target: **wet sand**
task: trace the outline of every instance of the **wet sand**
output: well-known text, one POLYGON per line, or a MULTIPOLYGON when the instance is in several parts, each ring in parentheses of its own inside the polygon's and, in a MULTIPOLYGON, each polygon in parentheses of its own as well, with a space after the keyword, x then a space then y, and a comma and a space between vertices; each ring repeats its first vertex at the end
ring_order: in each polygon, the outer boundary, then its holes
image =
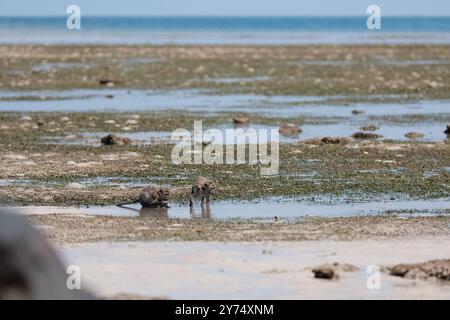
POLYGON ((175 299, 450 299, 450 285, 436 280, 408 280, 392 276, 385 273, 381 273, 381 288, 377 290, 369 290, 366 285, 369 275, 365 272, 369 265, 389 266, 399 263, 413 263, 439 258, 448 258, 450 254, 450 237, 421 237, 397 239, 347 241, 267 242, 230 242, 226 243, 208 242, 134 242, 108 243, 102 242, 90 244, 64 245, 62 251, 67 263, 76 264, 81 267, 83 285, 90 288, 99 295, 107 297, 122 293, 132 294, 147 297, 165 297, 175 299), (358 267, 360 271, 340 273, 339 280, 315 279, 311 271, 312 267, 329 262, 350 263, 358 267))
MULTIPOLYGON (((409 218, 393 216, 372 216, 329 218, 309 217, 288 221, 280 220, 262 221, 258 219, 168 219, 162 216, 121 217, 50 214, 28 216, 32 223, 38 226, 42 233, 56 243, 60 244, 108 241, 219 241, 227 242, 246 241, 295 241, 332 240, 341 241, 418 238, 423 237, 439 237, 443 239, 450 239, 450 216, 414 217, 409 218)), ((450 250, 446 252, 450 255, 450 250)))

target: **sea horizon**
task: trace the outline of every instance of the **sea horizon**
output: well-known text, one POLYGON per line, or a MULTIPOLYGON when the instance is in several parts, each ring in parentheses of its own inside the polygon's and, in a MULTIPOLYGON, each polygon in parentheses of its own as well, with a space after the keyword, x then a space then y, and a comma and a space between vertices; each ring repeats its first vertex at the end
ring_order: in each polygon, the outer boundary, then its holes
POLYGON ((382 16, 382 30, 368 30, 366 26, 367 16, 214 16, 97 16, 81 15, 81 30, 67 30, 66 25, 67 16, 0 16, 0 43, 5 44, 174 44, 194 44, 283 45, 328 44, 422 44, 433 43, 446 44, 450 43, 450 16, 382 16))

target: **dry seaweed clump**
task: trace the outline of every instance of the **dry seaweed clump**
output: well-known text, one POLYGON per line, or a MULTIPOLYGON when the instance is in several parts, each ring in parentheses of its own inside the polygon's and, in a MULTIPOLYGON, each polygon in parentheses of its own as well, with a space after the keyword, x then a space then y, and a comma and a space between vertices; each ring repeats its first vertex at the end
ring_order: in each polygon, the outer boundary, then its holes
POLYGON ((442 280, 450 281, 450 259, 443 259, 439 260, 433 260, 421 263, 411 264, 400 264, 395 266, 390 269, 390 275, 398 276, 409 279, 427 279, 434 278, 442 280))
POLYGON ((355 139, 378 139, 383 137, 383 136, 378 134, 365 132, 357 132, 352 135, 352 137, 355 139))
POLYGON ((304 144, 321 145, 345 145, 350 143, 354 141, 350 138, 344 137, 322 137, 320 138, 316 138, 308 139, 303 141, 304 144))

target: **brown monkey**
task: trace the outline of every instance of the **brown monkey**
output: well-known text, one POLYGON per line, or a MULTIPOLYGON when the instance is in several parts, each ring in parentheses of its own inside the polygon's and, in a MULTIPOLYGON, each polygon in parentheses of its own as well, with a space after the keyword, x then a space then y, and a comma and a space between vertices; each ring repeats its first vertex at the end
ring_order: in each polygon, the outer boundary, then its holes
POLYGON ((118 204, 117 206, 121 207, 122 206, 136 203, 140 203, 144 208, 149 208, 168 207, 169 190, 165 188, 162 188, 150 186, 143 188, 137 200, 125 203, 118 204))
POLYGON ((212 196, 216 194, 217 190, 217 188, 216 183, 203 177, 198 177, 195 183, 192 187, 191 189, 190 200, 190 204, 191 208, 195 203, 195 199, 200 197, 201 201, 201 205, 208 204, 210 203, 212 196))

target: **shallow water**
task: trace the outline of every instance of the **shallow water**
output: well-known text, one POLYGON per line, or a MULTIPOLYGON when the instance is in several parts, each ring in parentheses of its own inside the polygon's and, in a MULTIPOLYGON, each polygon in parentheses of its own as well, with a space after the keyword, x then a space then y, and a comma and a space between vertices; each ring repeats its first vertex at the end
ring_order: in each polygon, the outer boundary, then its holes
POLYGON ((119 112, 175 110, 205 112, 211 113, 232 111, 239 112, 247 112, 273 116, 288 117, 305 115, 309 116, 332 117, 352 116, 351 111, 355 109, 366 112, 363 116, 423 114, 441 114, 450 113, 450 104, 448 100, 427 100, 404 103, 357 103, 346 106, 332 104, 332 99, 341 99, 341 96, 296 96, 280 95, 270 96, 246 94, 236 94, 218 95, 213 92, 204 92, 197 90, 154 91, 117 89, 93 89, 91 90, 41 91, 22 91, 10 92, 0 91, 0 107, 0 111, 18 111, 29 112, 33 111, 90 112, 106 111, 119 112), (12 100, 24 97, 34 97, 36 100, 12 100), (54 100, 44 100, 49 98, 54 100))
MULTIPOLYGON (((0 111, 15 111, 20 110, 25 112, 38 111, 54 112, 58 111, 67 112, 109 111, 116 112, 161 111, 173 110, 199 112, 210 114, 225 112, 244 112, 269 117, 312 117, 329 118, 335 123, 306 124, 302 126, 303 131, 299 136, 289 137, 281 137, 280 142, 291 142, 323 136, 350 136, 365 124, 375 124, 380 127, 378 133, 388 139, 406 141, 405 134, 412 131, 419 132, 425 135, 420 141, 441 141, 447 138, 444 132, 446 122, 440 121, 439 117, 447 118, 450 113, 450 102, 446 100, 428 100, 404 103, 356 103, 344 106, 331 103, 333 99, 342 97, 297 96, 269 96, 245 94, 223 95, 207 94, 198 90, 176 91, 157 91, 112 89, 106 90, 31 91, 15 92, 0 92, 0 98, 11 99, 25 97, 40 98, 36 100, 0 100, 0 111), (400 124, 387 123, 381 118, 388 116, 398 117, 405 116, 426 116, 433 115, 433 120, 416 121, 406 124, 407 118, 400 124), (353 115, 352 110, 359 110, 361 114, 353 115), (113 95, 112 99, 106 96, 113 95), (44 100, 49 98, 57 100, 44 100)), ((119 133, 134 140, 139 140, 138 144, 158 143, 171 137, 169 132, 152 132, 119 133)), ((99 145, 98 139, 103 133, 83 133, 81 139, 48 138, 48 142, 62 144, 99 145)), ((277 127, 251 124, 249 128, 260 129, 277 129, 277 127)), ((223 131, 233 126, 221 125, 217 128, 223 131)))
MULTIPOLYGON (((377 140, 388 139, 399 141, 411 141, 404 135, 411 131, 423 133, 424 137, 413 141, 433 142, 446 140, 447 136, 444 132, 444 125, 434 122, 418 123, 391 125, 381 124, 378 130, 373 132, 383 136, 377 140)), ((309 124, 301 126, 302 132, 297 134, 289 135, 279 135, 279 142, 284 143, 295 143, 308 139, 326 136, 344 136, 349 137, 356 132, 361 131, 361 126, 365 125, 364 121, 348 121, 348 122, 333 124, 309 124)), ((235 131, 236 138, 232 141, 245 141, 250 144, 265 143, 276 141, 271 129, 278 133, 279 126, 259 125, 252 125, 240 127, 236 127, 232 125, 221 125, 213 128, 220 131, 223 137, 222 141, 226 144, 233 143, 226 139, 226 132, 230 129, 243 129, 235 131), (255 135, 261 130, 267 130, 267 136, 261 135, 255 135)), ((48 136, 42 137, 42 142, 48 144, 71 145, 80 145, 97 147, 101 146, 100 139, 108 134, 108 132, 84 132, 74 135, 69 133, 64 136, 48 136)), ((134 145, 143 145, 167 143, 177 143, 177 140, 171 140, 171 132, 167 131, 145 131, 141 132, 118 132, 117 135, 132 139, 134 145)), ((207 142, 212 140, 211 136, 215 133, 207 128, 204 128, 204 134, 203 138, 194 136, 193 140, 197 142, 207 142)), ((192 132, 192 128, 186 128, 192 132)))
MULTIPOLYGON (((87 90, 41 91, 0 92, 0 98, 8 99, 24 97, 35 97, 37 100, 20 100, 0 101, 0 111, 15 111, 20 110, 26 112, 37 111, 50 112, 54 111, 69 112, 93 112, 110 111, 114 112, 147 111, 174 110, 205 112, 218 112, 238 110, 243 112, 250 107, 272 106, 276 104, 303 102, 315 102, 327 99, 330 97, 306 96, 269 96, 246 94, 218 95, 203 93, 197 90, 175 91, 158 91, 115 89, 87 90), (59 99, 65 98, 67 100, 49 100, 45 101, 40 97, 59 99), (113 96, 112 99, 106 96, 113 96)), ((249 111, 258 110, 251 107, 249 111)))
POLYGON ((276 217, 289 219, 309 216, 328 217, 345 217, 365 215, 376 215, 388 213, 392 211, 407 211, 407 215, 430 215, 444 213, 450 209, 450 203, 449 199, 431 200, 389 200, 354 201, 350 202, 340 201, 333 203, 316 202, 311 200, 298 201, 294 200, 281 200, 241 201, 237 202, 225 201, 214 202, 211 206, 202 208, 198 205, 192 209, 187 205, 174 204, 168 209, 141 209, 140 205, 130 205, 128 209, 115 206, 66 207, 50 206, 24 207, 15 208, 26 214, 70 214, 93 215, 132 216, 172 218, 216 218, 220 219, 235 218, 253 218, 272 219, 276 217))

